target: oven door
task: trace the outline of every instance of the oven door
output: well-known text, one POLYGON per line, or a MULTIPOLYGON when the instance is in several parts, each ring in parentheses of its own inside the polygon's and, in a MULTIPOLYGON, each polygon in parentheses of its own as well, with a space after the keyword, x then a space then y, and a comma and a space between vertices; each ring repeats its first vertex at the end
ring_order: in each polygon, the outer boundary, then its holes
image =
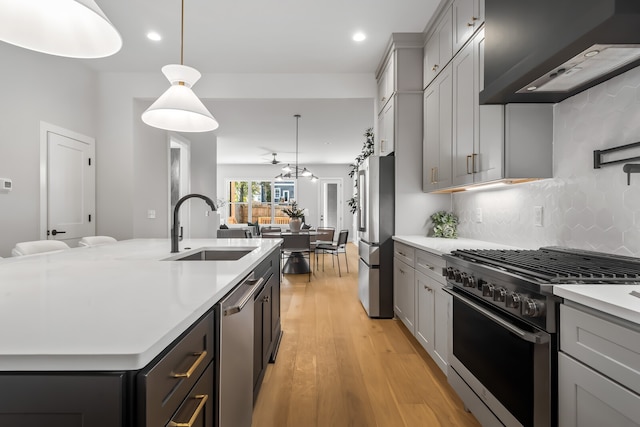
POLYGON ((503 313, 485 303, 454 288, 445 288, 453 297, 451 366, 475 393, 506 426, 552 426, 556 424, 553 414, 555 413, 555 371, 556 349, 551 335, 503 313))

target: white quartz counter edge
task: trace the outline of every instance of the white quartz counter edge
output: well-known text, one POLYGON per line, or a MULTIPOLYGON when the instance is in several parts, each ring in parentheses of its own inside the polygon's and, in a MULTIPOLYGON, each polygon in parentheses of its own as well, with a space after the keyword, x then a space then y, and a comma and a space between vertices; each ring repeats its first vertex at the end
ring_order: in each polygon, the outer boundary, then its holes
POLYGON ((216 239, 188 240, 180 243, 181 252, 190 253, 201 247, 244 247, 252 249, 251 253, 236 261, 168 261, 170 245, 168 239, 137 239, 89 248, 75 248, 54 253, 4 259, 0 263, 0 371, 116 371, 140 369, 150 362, 244 278, 280 244, 280 239, 216 239))
POLYGON ((631 322, 640 325, 640 298, 636 296, 631 295, 632 290, 636 292, 640 295, 640 285, 583 285, 573 284, 571 285, 556 285, 553 289, 554 294, 561 297, 631 322))
POLYGON ((516 247, 490 242, 464 238, 450 239, 429 237, 414 235, 398 235, 393 237, 393 240, 409 245, 416 248, 430 252, 437 255, 447 254, 457 249, 521 249, 516 247))

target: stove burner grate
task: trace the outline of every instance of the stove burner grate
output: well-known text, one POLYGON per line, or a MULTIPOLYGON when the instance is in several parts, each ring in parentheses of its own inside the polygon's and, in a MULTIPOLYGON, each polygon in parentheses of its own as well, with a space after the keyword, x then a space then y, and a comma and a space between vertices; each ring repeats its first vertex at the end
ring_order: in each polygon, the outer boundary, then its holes
POLYGON ((521 274, 546 282, 555 284, 566 283, 594 283, 602 284, 611 283, 633 283, 640 282, 640 259, 584 251, 559 248, 543 248, 536 250, 454 250, 453 255, 481 264, 491 265, 512 273, 521 274))

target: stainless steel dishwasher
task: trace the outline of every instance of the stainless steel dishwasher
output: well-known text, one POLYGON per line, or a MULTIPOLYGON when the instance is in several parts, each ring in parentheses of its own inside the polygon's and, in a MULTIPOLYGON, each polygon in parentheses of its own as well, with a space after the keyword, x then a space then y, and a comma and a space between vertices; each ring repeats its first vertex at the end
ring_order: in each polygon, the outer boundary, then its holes
POLYGON ((217 392, 218 400, 218 427, 251 427, 253 404, 253 344, 254 322, 254 293, 259 290, 264 278, 255 279, 252 272, 235 290, 218 303, 218 311, 220 330, 217 366, 218 370, 217 392))

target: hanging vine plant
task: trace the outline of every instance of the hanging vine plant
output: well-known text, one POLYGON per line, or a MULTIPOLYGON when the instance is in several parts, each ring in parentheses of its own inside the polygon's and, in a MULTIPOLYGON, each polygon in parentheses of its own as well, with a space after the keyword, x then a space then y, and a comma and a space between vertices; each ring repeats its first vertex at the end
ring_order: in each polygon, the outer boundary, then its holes
MULTIPOLYGON (((365 141, 363 144, 362 152, 355 158, 355 162, 350 165, 349 177, 353 178, 358 171, 360 166, 363 162, 363 161, 374 153, 374 137, 373 128, 368 128, 363 135, 366 137, 365 141)), ((357 211, 357 184, 354 184, 356 188, 355 193, 353 197, 347 200, 347 204, 349 205, 350 211, 354 215, 357 211)))

